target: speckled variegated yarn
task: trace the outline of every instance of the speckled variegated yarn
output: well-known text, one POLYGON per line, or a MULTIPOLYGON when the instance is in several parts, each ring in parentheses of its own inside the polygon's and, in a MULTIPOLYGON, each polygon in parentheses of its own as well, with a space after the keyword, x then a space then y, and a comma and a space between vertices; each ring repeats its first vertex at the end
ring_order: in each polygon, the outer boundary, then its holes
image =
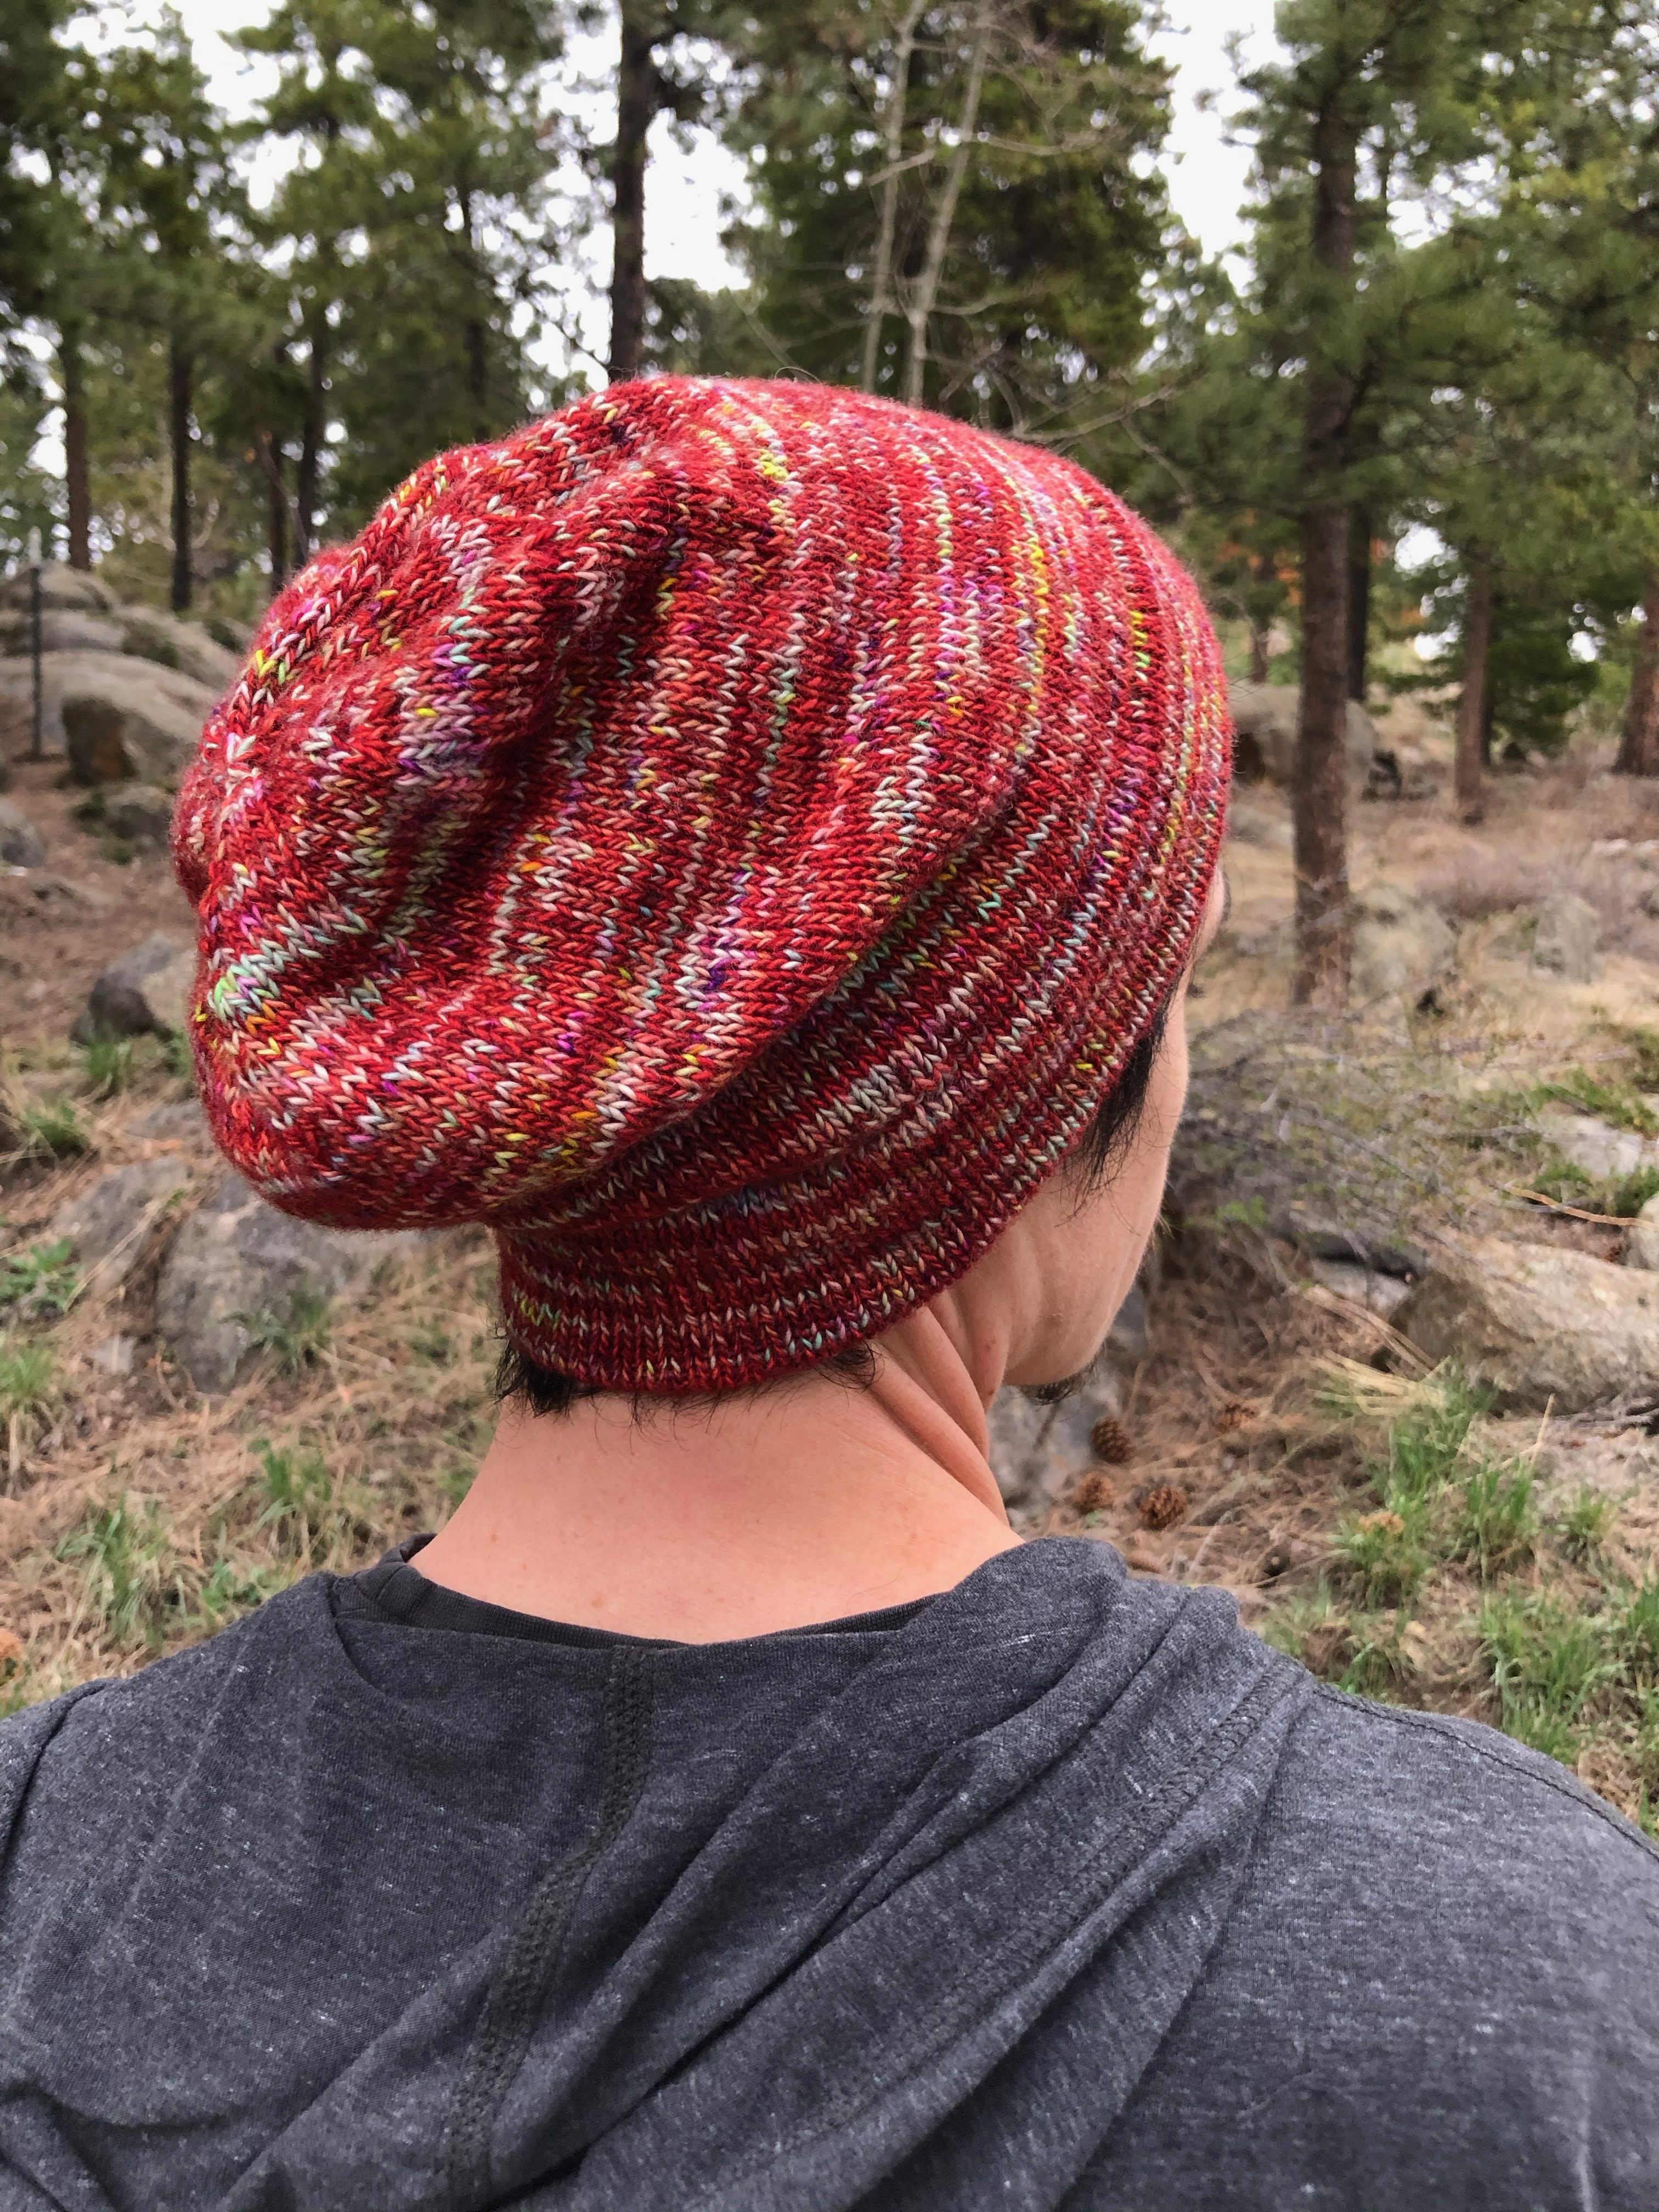
POLYGON ((223 1150, 278 1206, 346 1227, 488 1222, 498 1235, 507 1326, 532 1358, 596 1384, 666 1392, 732 1388, 803 1366, 882 1329, 966 1271, 1067 1150, 1189 957, 1222 833, 1229 741, 1218 649, 1194 588, 1150 530, 1074 465, 949 421, 831 387, 667 378, 611 389, 495 443, 447 453, 417 471, 349 548, 319 557, 274 604, 241 680, 215 714, 179 805, 175 858, 202 924, 194 1042, 207 1112, 223 1150))

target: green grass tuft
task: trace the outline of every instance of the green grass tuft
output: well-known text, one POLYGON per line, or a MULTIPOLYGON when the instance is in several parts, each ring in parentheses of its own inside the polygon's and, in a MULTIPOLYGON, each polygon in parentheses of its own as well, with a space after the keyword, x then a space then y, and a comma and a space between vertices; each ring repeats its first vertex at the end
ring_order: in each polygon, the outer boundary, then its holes
POLYGON ((253 1349, 272 1354, 284 1375, 295 1378, 325 1356, 331 1342, 330 1299, 303 1285, 293 1295, 286 1320, 265 1310, 233 1316, 247 1329, 253 1349))
POLYGON ((91 1143, 72 1101, 60 1097, 41 1101, 25 1107, 21 1118, 28 1149, 38 1156, 54 1158, 68 1158, 86 1152, 91 1143))
POLYGON ((82 1049, 87 1091, 94 1100, 105 1100, 112 1097, 129 1087, 133 1073, 133 1040, 100 1035, 91 1039, 82 1049))
POLYGON ((1511 1570, 1531 1557, 1538 1527, 1531 1468, 1524 1462, 1492 1459, 1481 1461, 1464 1480, 1456 1520, 1452 1531, 1450 1556, 1473 1563, 1483 1583, 1490 1582, 1499 1570, 1511 1570))
POLYGON ((47 1244, 37 1244, 22 1252, 11 1252, 0 1258, 0 1307, 13 1309, 19 1319, 56 1319, 66 1313, 80 1292, 82 1275, 72 1257, 72 1246, 67 1238, 47 1244))

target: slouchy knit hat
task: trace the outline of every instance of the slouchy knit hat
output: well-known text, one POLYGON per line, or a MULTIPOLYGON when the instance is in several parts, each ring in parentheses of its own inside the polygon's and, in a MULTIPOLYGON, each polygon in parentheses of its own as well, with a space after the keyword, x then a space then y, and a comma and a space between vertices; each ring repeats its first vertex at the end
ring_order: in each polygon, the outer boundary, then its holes
POLYGON ((279 1208, 349 1229, 488 1223, 498 1238, 506 1329, 532 1359, 598 1386, 667 1393, 732 1389, 812 1364, 889 1326, 966 1271, 1069 1150, 1189 960, 1219 843, 1229 765, 1224 693, 1214 639, 1193 585, 1146 525, 1074 465, 948 420, 834 387, 666 377, 609 389, 497 441, 445 454, 415 472, 349 547, 318 557, 273 604, 242 678, 215 713, 179 800, 174 860, 201 921, 192 1035, 204 1103, 219 1145, 279 1208))

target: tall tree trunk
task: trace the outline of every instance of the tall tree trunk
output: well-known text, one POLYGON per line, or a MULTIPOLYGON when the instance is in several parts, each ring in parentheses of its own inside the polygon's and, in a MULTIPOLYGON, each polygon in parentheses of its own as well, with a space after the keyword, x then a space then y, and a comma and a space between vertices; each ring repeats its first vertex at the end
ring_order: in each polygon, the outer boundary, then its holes
POLYGON ((1348 654, 1347 696, 1363 705, 1366 697, 1368 669, 1369 624, 1371 582, 1371 517, 1369 508, 1358 506, 1352 511, 1349 538, 1349 568, 1347 622, 1348 654))
POLYGON ((883 322, 896 308, 893 284, 900 170, 915 38, 927 0, 909 0, 899 28, 894 58, 893 80, 884 124, 884 156, 876 258, 864 343, 860 388, 870 394, 877 390, 883 322))
POLYGON ((1642 627, 1623 721, 1619 752, 1613 764, 1615 773, 1659 777, 1659 574, 1649 576, 1644 595, 1642 627))
POLYGON ((173 543, 171 605, 175 614, 186 611, 191 604, 192 586, 191 530, 191 416, 192 395, 192 361, 189 351, 178 334, 173 334, 169 349, 169 412, 173 487, 171 522, 173 543))
MULTIPOLYGON (((1350 936, 1346 835, 1351 514, 1342 493, 1355 392, 1351 374, 1315 349, 1308 374, 1302 445, 1303 679, 1291 778, 1294 868, 1296 877, 1294 1002, 1340 1007, 1347 997, 1350 936)), ((1352 292, 1356 242, 1357 131, 1343 109, 1341 87, 1332 91, 1315 125, 1316 179, 1312 235, 1313 255, 1328 285, 1326 313, 1340 317, 1352 292)))
POLYGON ((77 330, 67 325, 59 331, 58 363, 64 397, 68 556, 70 568, 84 572, 91 569, 89 464, 83 355, 77 330))
POLYGON ((288 578, 288 505, 285 484, 285 452, 280 441, 270 431, 262 429, 256 433, 256 447, 267 487, 267 544, 273 598, 282 590, 288 578))
POLYGON ((661 101, 654 52, 661 27, 653 0, 621 0, 621 43, 617 92, 617 131, 611 171, 613 194, 613 267, 611 290, 611 317, 608 371, 611 381, 624 381, 639 374, 644 338, 647 294, 644 265, 645 186, 648 131, 661 101))
POLYGON ((1454 798, 1457 817, 1467 825, 1480 822, 1484 812, 1483 739, 1486 724, 1487 678, 1494 610, 1494 589, 1491 570, 1484 562, 1474 562, 1469 571, 1462 684, 1455 726, 1454 798))
POLYGON ((302 566, 311 556, 319 492, 320 461, 326 426, 326 389, 329 360, 329 330, 325 304, 318 304, 307 333, 308 354, 306 397, 296 476, 294 532, 295 567, 302 566))
POLYGON ((968 81, 957 126, 957 136, 929 228, 923 267, 911 290, 905 309, 909 337, 902 395, 907 403, 916 404, 922 398, 928 349, 927 326, 937 301, 950 234, 975 133, 993 25, 993 0, 981 0, 975 21, 968 81))

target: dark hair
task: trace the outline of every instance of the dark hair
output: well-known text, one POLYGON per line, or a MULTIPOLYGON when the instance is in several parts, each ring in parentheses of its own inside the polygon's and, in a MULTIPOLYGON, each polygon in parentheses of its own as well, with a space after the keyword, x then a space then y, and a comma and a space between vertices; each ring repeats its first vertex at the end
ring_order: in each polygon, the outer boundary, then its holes
MULTIPOLYGON (((1168 1012, 1167 1001, 1127 1055, 1115 1084, 1102 1102, 1062 1169, 1078 1182, 1080 1204, 1109 1180, 1132 1144, 1143 1117, 1152 1073, 1164 1038, 1168 1012)), ((493 1383, 498 1403, 518 1402, 536 1416, 566 1413, 577 1401, 600 1394, 600 1389, 535 1363, 509 1340, 503 1344, 493 1383)), ((779 1388, 813 1373, 830 1376, 853 1388, 867 1389, 875 1379, 877 1361, 868 1342, 848 1346, 817 1365, 762 1388, 779 1388)), ((632 1394, 635 1419, 667 1406, 682 1407, 714 1402, 717 1393, 672 1400, 640 1390, 632 1394)))

